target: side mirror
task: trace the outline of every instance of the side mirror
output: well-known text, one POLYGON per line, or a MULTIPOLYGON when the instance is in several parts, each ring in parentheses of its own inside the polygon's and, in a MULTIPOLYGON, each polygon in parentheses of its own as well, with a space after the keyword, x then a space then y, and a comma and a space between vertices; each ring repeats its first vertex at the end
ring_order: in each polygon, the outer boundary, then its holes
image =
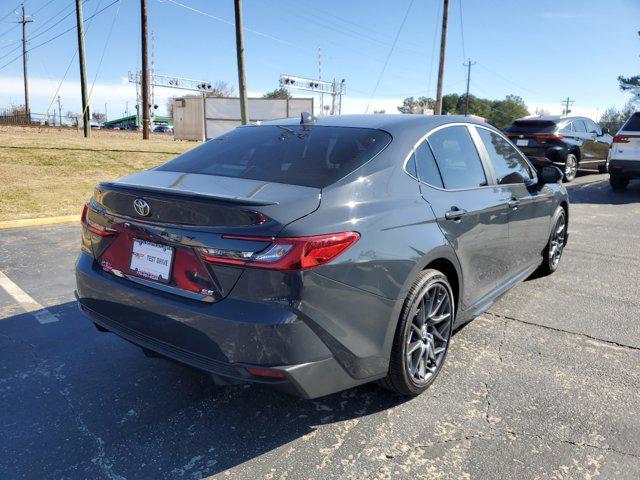
POLYGON ((610 132, 609 128, 605 127, 603 127, 602 130, 602 135, 608 135, 610 132))
POLYGON ((562 171, 558 168, 554 166, 548 165, 544 165, 540 170, 538 178, 538 184, 542 186, 543 185, 553 183, 557 183, 561 181, 563 177, 562 171))

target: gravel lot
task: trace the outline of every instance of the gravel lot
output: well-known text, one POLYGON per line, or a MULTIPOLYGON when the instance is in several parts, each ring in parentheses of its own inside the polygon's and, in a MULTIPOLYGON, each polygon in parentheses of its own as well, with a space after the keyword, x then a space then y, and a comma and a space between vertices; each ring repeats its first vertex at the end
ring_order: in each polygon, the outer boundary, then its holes
POLYGON ((315 401, 300 400, 257 386, 216 388, 206 375, 164 360, 148 359, 137 348, 110 334, 100 334, 75 307, 73 267, 79 244, 79 226, 67 225, 0 231, 0 271, 39 303, 26 312, 0 287, 0 479, 106 479, 175 478, 423 478, 640 478, 640 255, 640 183, 632 183, 626 192, 611 192, 605 175, 588 175, 571 184, 570 240, 559 271, 551 277, 528 280, 508 293, 492 310, 455 333, 447 363, 436 383, 424 395, 408 401, 373 386, 364 386, 315 401), (53 316, 43 316, 42 306, 53 316))

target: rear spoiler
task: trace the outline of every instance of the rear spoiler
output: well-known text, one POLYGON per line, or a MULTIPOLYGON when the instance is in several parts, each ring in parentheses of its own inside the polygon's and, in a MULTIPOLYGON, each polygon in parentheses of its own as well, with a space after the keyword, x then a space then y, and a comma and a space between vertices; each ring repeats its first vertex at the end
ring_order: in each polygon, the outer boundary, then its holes
POLYGON ((127 192, 133 192, 143 194, 146 192, 151 193, 160 193, 188 198, 211 200, 215 200, 238 205, 251 206, 262 206, 277 205, 277 202, 255 200, 250 198, 228 196, 216 194, 216 195, 192 192, 175 189, 159 187, 153 187, 146 185, 142 185, 130 184, 122 185, 117 182, 100 182, 99 187, 107 189, 117 190, 127 192))

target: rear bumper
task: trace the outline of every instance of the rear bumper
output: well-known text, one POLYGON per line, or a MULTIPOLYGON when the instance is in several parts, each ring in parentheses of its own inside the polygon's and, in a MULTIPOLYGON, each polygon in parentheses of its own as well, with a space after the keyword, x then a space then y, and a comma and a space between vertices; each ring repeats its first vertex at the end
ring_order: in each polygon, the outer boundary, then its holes
POLYGON ((626 160, 610 159, 608 165, 608 170, 611 175, 616 175, 631 179, 640 179, 640 160, 626 160))
POLYGON ((377 373, 354 370, 339 353, 341 349, 334 346, 339 342, 289 303, 280 301, 265 303, 228 298, 212 304, 182 298, 130 282, 95 268, 93 258, 82 252, 76 265, 77 297, 80 307, 98 325, 137 345, 182 363, 233 381, 267 383, 287 392, 307 398, 320 397, 382 377, 386 372, 385 366, 377 364, 377 373), (283 372, 284 378, 273 379, 253 376, 248 371, 252 366, 283 372))
POLYGON ((560 146, 547 146, 543 147, 519 147, 525 156, 530 157, 544 157, 556 164, 564 166, 568 152, 567 148, 560 146))

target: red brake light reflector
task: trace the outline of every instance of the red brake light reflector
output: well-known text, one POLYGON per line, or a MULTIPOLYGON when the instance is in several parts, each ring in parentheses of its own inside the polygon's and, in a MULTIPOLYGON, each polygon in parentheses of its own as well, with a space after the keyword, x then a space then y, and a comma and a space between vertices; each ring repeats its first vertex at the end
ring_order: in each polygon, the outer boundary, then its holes
POLYGON ((91 221, 87 218, 87 214, 89 209, 88 204, 85 204, 81 215, 81 224, 85 227, 91 232, 100 236, 109 236, 117 234, 116 230, 106 227, 102 226, 91 221))
POLYGON ((630 138, 640 138, 640 136, 622 135, 615 135, 613 138, 612 143, 628 143, 630 142, 630 138))
POLYGON ((533 135, 534 138, 541 139, 562 139, 565 137, 562 135, 553 134, 551 135, 533 135))
POLYGON ((217 249, 200 249, 202 256, 205 261, 216 263, 244 265, 248 267, 284 270, 304 270, 314 268, 326 264, 337 257, 359 240, 360 236, 357 232, 348 231, 332 234, 303 237, 274 238, 270 239, 259 237, 245 237, 223 236, 223 238, 231 238, 260 242, 270 241, 270 245, 265 249, 255 253, 251 252, 217 249))
POLYGON ((260 368, 249 367, 247 370, 250 374, 255 376, 272 378, 277 379, 284 379, 285 377, 284 373, 280 371, 260 368))

